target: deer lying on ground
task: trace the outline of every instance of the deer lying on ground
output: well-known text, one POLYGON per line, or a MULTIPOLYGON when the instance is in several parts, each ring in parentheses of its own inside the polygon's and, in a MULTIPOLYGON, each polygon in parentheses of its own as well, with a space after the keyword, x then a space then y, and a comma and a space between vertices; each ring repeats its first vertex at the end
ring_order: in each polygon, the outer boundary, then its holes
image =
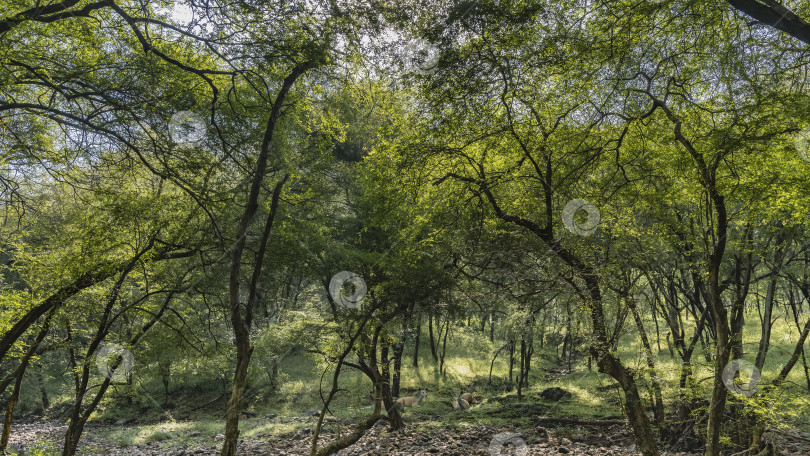
POLYGON ((453 406, 454 410, 468 410, 470 407, 470 403, 463 398, 463 394, 459 393, 456 396, 455 402, 453 402, 453 406))
POLYGON ((469 384, 468 386, 467 384, 468 392, 461 394, 461 398, 465 400, 471 406, 474 402, 474 398, 472 393, 476 391, 473 385, 469 384))
POLYGON ((402 397, 396 400, 397 404, 399 404, 403 407, 410 407, 419 406, 420 402, 428 395, 425 389, 421 389, 417 396, 410 396, 402 397))

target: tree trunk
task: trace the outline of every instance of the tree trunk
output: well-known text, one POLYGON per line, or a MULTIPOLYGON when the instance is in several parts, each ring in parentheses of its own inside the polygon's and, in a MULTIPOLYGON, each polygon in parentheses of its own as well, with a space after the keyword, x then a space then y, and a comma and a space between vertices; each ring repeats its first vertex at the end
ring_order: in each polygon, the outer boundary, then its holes
POLYGON ((413 356, 412 361, 412 367, 418 367, 419 352, 421 331, 422 316, 420 313, 417 322, 415 339, 413 356))
POLYGON ((431 313, 429 316, 429 337, 430 341, 431 353, 435 361, 438 361, 438 356, 434 334, 433 325, 433 317, 431 313))
MULTIPOLYGON (((730 358, 729 329, 726 311, 721 302, 718 287, 712 285, 711 289, 712 297, 712 307, 715 318, 716 345, 715 352, 713 388, 708 415, 706 456, 719 456, 721 451, 720 444, 720 434, 727 396, 727 390, 722 377, 723 371, 730 358)), ((710 284, 716 284, 716 271, 710 271, 710 284)))
POLYGON ((639 314, 633 297, 624 295, 626 302, 631 311, 641 338, 647 365, 649 370, 654 399, 654 423, 659 426, 663 423, 664 417, 664 409, 660 384, 657 376, 651 347, 642 321, 639 314))
MULTIPOLYGON (((800 307, 801 303, 797 307, 796 299, 793 292, 789 290, 788 297, 788 302, 791 307, 797 329, 801 329, 801 324, 799 320, 799 316, 801 311, 800 307)), ((805 357, 805 350, 803 346, 802 348, 801 357, 803 364, 804 371, 807 385, 808 392, 810 392, 810 371, 808 371, 808 366, 807 361, 805 357)))
POLYGON ((509 390, 511 391, 513 384, 513 374, 514 360, 515 344, 513 340, 510 340, 509 345, 509 390))
POLYGON ((50 403, 48 394, 46 388, 46 384, 42 372, 43 367, 40 367, 36 374, 37 379, 39 386, 40 393, 42 404, 43 412, 46 412, 50 407, 50 403))
MULTIPOLYGON (((21 386, 26 367, 23 367, 19 372, 16 379, 11 396, 7 402, 3 424, 4 424, 2 435, 0 438, 0 454, 5 454, 5 450, 7 446, 10 434, 13 415, 15 406, 18 400, 21 386)), ((25 366, 27 366, 29 362, 25 361, 25 366)))
POLYGON ((526 348, 525 341, 524 337, 521 337, 520 354, 519 372, 518 377, 517 387, 517 391, 518 401, 522 400, 523 373, 525 368, 525 356, 526 348))
MULTIPOLYGON (((334 397, 340 390, 338 382, 339 376, 346 358, 354 349, 354 345, 357 339, 361 334, 371 315, 371 312, 358 324, 358 328, 352 336, 338 359, 333 376, 332 387, 321 409, 321 413, 319 414, 317 423, 313 432, 311 450, 310 454, 314 456, 318 454, 317 445, 319 436, 325 416, 334 397)), ((339 450, 345 448, 346 447, 332 448, 334 450, 339 450)), ((379 411, 372 416, 375 417, 379 416, 379 411)), ((369 427, 361 428, 362 433, 369 427)), ((352 442, 345 442, 348 447, 352 442)))
POLYGON ((539 346, 541 350, 543 349, 545 345, 545 341, 546 323, 547 314, 545 311, 543 314, 540 327, 539 342, 539 346))
POLYGON ((761 325, 762 330, 756 358, 754 365, 758 370, 762 371, 766 358, 769 347, 771 332, 773 321, 773 316, 772 312, 776 289, 777 279, 775 275, 769 281, 766 294, 761 325))
POLYGON ((225 437, 220 456, 235 456, 239 432, 238 422, 241 411, 242 399, 246 386, 246 377, 253 349, 250 339, 250 332, 252 324, 252 312, 258 305, 258 286, 268 241, 278 207, 281 190, 289 176, 285 176, 276 186, 273 191, 271 206, 265 224, 253 269, 246 305, 240 300, 242 259, 250 226, 259 207, 259 195, 263 185, 275 130, 286 98, 295 81, 313 65, 310 61, 295 67, 289 75, 285 78, 274 103, 266 125, 259 154, 257 158, 245 209, 239 221, 236 233, 237 238, 232 249, 229 276, 229 312, 236 345, 237 357, 232 390, 226 413, 225 437))
MULTIPOLYGON (((100 325, 98 333, 88 348, 81 372, 81 376, 74 374, 74 378, 76 386, 76 398, 72 410, 65 437, 63 449, 63 456, 71 456, 75 454, 84 426, 103 398, 112 381, 113 375, 107 375, 99 387, 95 395, 86 408, 82 408, 87 389, 90 370, 89 359, 96 353, 96 349, 109 330, 108 326, 100 325)), ((151 319, 133 336, 128 341, 128 346, 135 346, 154 324, 161 319, 176 291, 169 291, 160 310, 152 315, 151 319)), ((113 374, 125 359, 119 355, 112 363, 112 367, 107 366, 113 374)), ((117 297, 121 281, 115 285, 109 302, 113 302, 117 297)), ((71 361, 74 371, 78 370, 73 353, 71 353, 71 361)), ((106 316, 102 321, 106 320, 106 316)))
POLYGON ((69 284, 61 288, 27 312, 9 329, 0 337, 0 362, 4 359, 8 351, 21 336, 42 316, 54 309, 60 308, 70 298, 84 290, 115 276, 130 267, 133 261, 160 261, 170 259, 184 258, 195 255, 198 251, 175 252, 165 249, 159 249, 151 256, 144 258, 144 252, 139 252, 136 257, 128 262, 101 265, 77 278, 69 284))
POLYGON ((494 310, 490 312, 490 319, 489 317, 490 323, 490 328, 489 339, 491 343, 494 343, 494 339, 495 319, 495 314, 494 310))
POLYGON ((164 405, 169 404, 169 388, 171 372, 171 360, 167 360, 165 361, 159 361, 158 364, 161 376, 161 380, 164 387, 164 405))
POLYGON ((392 380, 392 390, 391 394, 395 397, 399 397, 400 393, 401 365, 402 367, 402 357, 404 349, 404 340, 400 340, 392 346, 393 350, 394 358, 394 368, 392 380))
POLYGON ((237 341, 237 362, 235 370, 231 396, 228 403, 228 407, 226 413, 226 421, 225 440, 221 454, 224 456, 232 456, 236 454, 239 431, 238 428, 238 422, 242 407, 242 398, 245 390, 246 382, 246 378, 253 347, 245 336, 244 337, 237 341))
POLYGON ((278 387, 278 368, 279 360, 278 356, 274 355, 271 360, 270 367, 269 378, 270 376, 269 383, 269 389, 272 391, 276 391, 278 387))
MULTIPOLYGON (((26 351, 18 367, 14 373, 16 377, 12 393, 6 405, 2 435, 0 435, 0 454, 5 454, 5 450, 8 444, 11 428, 14 410, 18 400, 22 381, 31 359, 35 354, 37 349, 49 331, 53 310, 51 310, 46 317, 42 328, 31 345, 26 351)), ((43 395, 43 407, 47 409, 47 395, 43 395)), ((1 393, 5 390, 5 386, 0 392, 1 393)))
POLYGON ((554 166, 550 158, 546 156, 541 166, 537 166, 538 175, 544 183, 544 210, 548 223, 543 227, 531 220, 505 212, 487 183, 464 176, 452 175, 458 180, 477 186, 480 195, 489 202, 497 217, 504 221, 527 229, 533 233, 565 263, 575 271, 576 276, 584 281, 586 289, 572 277, 563 277, 573 289, 580 291, 586 302, 592 321, 594 341, 591 346, 591 353, 595 358, 601 371, 607 373, 619 382, 625 392, 627 416, 634 433, 638 450, 645 456, 658 456, 656 440, 653 434, 636 386, 632 373, 613 355, 607 335, 599 278, 593 269, 569 251, 555 238, 552 222, 555 218, 554 197, 554 190, 551 185, 554 166))
POLYGON ((440 356, 440 368, 439 373, 441 374, 445 371, 443 370, 446 352, 446 346, 448 337, 450 330, 450 317, 449 315, 446 324, 445 322, 444 331, 444 335, 442 343, 442 348, 440 356))
POLYGON ((383 401, 386 408, 391 426, 393 430, 398 430, 404 428, 404 424, 392 396, 390 380, 391 378, 388 360, 389 346, 388 342, 383 342, 380 351, 380 368, 382 392, 383 401))
POLYGON ((589 268, 581 266, 584 280, 590 295, 589 305, 594 334, 596 340, 591 346, 591 353, 596 360, 600 372, 607 373, 621 385, 625 395, 625 412, 634 434, 638 450, 645 456, 658 456, 656 438, 653 433, 633 375, 614 354, 610 347, 605 328, 605 320, 598 278, 589 268))
POLYGON ((377 416, 381 415, 382 409, 382 386, 381 382, 374 382, 374 409, 373 414, 377 416))

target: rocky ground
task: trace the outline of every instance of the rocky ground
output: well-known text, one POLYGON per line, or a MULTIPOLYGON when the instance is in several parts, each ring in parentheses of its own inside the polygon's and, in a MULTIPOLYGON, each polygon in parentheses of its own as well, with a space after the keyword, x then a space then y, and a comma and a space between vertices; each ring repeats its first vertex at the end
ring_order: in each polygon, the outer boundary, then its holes
MULTIPOLYGON (((379 456, 405 456, 434 455, 460 456, 555 455, 562 454, 576 456, 620 456, 637 454, 628 430, 622 426, 592 428, 580 437, 562 437, 552 428, 517 429, 476 424, 448 429, 435 429, 428 431, 417 431, 414 426, 393 434, 381 426, 372 428, 361 440, 337 454, 344 456, 374 455, 379 456)), ((80 449, 80 454, 95 455, 183 456, 188 455, 218 455, 222 435, 208 436, 200 435, 179 445, 170 440, 119 448, 110 442, 94 436, 103 426, 87 426, 80 449)), ((241 442, 239 454, 248 456, 261 455, 295 456, 308 455, 311 442, 305 430, 283 436, 269 435, 241 442)), ((23 454, 47 441, 60 442, 66 426, 54 422, 16 423, 11 436, 11 445, 23 454)), ((810 434, 786 430, 770 436, 779 449, 779 454, 793 456, 810 456, 810 434)), ((336 436, 332 434, 324 436, 323 444, 336 436)), ((683 456, 692 454, 679 452, 665 454, 683 456)), ((57 449, 55 444, 52 449, 39 454, 48 454, 57 449)))

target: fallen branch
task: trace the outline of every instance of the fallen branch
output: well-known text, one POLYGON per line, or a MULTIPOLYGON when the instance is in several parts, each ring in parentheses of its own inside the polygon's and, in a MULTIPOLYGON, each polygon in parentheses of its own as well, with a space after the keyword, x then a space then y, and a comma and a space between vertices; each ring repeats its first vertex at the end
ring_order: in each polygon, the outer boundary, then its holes
POLYGON ((221 399, 224 397, 225 393, 221 393, 218 397, 203 404, 192 408, 186 411, 186 415, 191 412, 201 409, 221 399))
POLYGON ((354 432, 343 438, 334 441, 317 451, 317 456, 327 456, 335 453, 350 446, 359 440, 365 433, 369 429, 381 418, 378 416, 373 416, 368 417, 356 428, 354 432))

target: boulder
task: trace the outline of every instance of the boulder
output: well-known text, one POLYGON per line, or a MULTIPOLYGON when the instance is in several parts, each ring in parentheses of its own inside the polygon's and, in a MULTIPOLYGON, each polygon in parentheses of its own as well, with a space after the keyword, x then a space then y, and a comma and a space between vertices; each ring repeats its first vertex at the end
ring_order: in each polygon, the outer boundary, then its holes
POLYGON ((558 401, 572 397, 572 393, 558 387, 554 387, 543 390, 539 395, 544 399, 552 401, 558 401))

